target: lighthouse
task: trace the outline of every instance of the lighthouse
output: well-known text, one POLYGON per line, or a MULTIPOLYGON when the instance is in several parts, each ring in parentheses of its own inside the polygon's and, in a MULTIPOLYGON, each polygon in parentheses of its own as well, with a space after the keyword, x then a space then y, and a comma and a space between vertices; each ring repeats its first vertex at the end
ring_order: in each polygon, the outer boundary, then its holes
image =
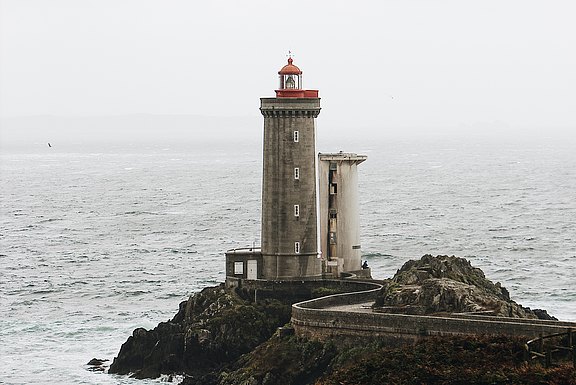
POLYGON ((357 165, 366 160, 366 156, 353 153, 332 153, 316 154, 315 121, 321 111, 318 90, 305 90, 302 86, 302 72, 289 56, 287 64, 278 71, 279 85, 274 97, 261 98, 260 110, 264 118, 263 137, 263 158, 261 232, 261 245, 227 250, 226 255, 226 285, 237 287, 259 283, 286 281, 300 281, 327 278, 338 278, 342 276, 369 277, 369 269, 361 269, 357 182, 357 165))
POLYGON ((279 70, 279 87, 275 92, 277 97, 261 98, 260 110, 264 118, 262 204, 261 252, 263 265, 262 278, 275 280, 312 278, 321 276, 322 268, 318 253, 316 185, 315 119, 320 112, 320 101, 317 90, 303 90, 302 85, 302 72, 295 64, 290 56, 287 64, 279 70))

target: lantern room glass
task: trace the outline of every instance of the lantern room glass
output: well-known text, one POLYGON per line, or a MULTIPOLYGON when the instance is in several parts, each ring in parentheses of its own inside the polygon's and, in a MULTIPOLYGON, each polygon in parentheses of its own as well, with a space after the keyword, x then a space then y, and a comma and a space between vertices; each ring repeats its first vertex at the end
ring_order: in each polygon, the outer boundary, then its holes
POLYGON ((281 74, 280 77, 280 89, 302 89, 302 82, 301 75, 299 74, 281 74))

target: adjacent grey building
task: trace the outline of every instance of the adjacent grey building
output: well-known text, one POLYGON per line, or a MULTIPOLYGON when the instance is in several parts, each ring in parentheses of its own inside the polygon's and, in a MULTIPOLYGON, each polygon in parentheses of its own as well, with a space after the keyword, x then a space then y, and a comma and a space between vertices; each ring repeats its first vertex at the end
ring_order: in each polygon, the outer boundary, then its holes
POLYGON ((325 274, 338 278, 342 272, 353 272, 361 270, 361 246, 360 241, 358 195, 358 179, 357 166, 368 158, 364 155, 339 152, 339 153, 318 154, 319 164, 318 170, 319 190, 320 247, 325 265, 325 274))

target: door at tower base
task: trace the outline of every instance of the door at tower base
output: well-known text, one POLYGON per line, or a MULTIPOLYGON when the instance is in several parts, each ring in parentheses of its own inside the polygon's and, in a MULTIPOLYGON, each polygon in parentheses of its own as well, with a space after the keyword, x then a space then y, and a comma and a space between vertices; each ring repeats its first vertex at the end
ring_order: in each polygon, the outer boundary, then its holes
POLYGON ((359 221, 357 165, 368 159, 365 155, 339 152, 340 153, 318 154, 319 211, 320 235, 320 246, 323 258, 325 259, 326 275, 330 276, 339 277, 341 273, 355 272, 361 270, 361 255, 359 221))
POLYGON ((258 267, 258 261, 256 260, 247 260, 247 279, 250 280, 255 280, 259 277, 257 275, 258 267))

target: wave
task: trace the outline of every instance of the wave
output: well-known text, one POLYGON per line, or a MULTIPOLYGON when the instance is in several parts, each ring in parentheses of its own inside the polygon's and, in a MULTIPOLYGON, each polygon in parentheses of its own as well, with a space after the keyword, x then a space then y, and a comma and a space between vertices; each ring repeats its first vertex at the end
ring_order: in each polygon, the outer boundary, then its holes
POLYGON ((139 290, 125 291, 121 291, 117 289, 113 291, 117 294, 129 297, 140 296, 149 294, 153 293, 149 290, 139 290))
POLYGON ((532 247, 511 247, 507 249, 514 252, 523 251, 532 251, 536 249, 532 247))
POLYGON ((373 259, 383 257, 394 257, 393 255, 384 253, 374 252, 369 252, 367 253, 363 253, 362 256, 364 258, 368 258, 373 259))
POLYGON ((47 219, 46 219, 38 221, 38 223, 48 223, 58 221, 62 221, 65 219, 61 218, 49 218, 47 219))
POLYGON ((113 215, 116 216, 125 216, 129 215, 133 216, 142 215, 163 215, 163 213, 157 212, 147 211, 143 211, 133 210, 131 211, 126 211, 121 213, 117 213, 113 215))
POLYGON ((167 299, 178 298, 182 298, 186 296, 183 296, 183 293, 165 293, 158 296, 156 297, 159 299, 167 299))
POLYGON ((196 250, 181 249, 165 248, 167 249, 163 249, 163 251, 168 252, 175 254, 181 253, 184 254, 198 254, 198 251, 196 250))
MULTIPOLYGON (((30 359, 30 371, 46 367, 46 352, 59 352, 61 346, 73 346, 75 356, 65 360, 56 376, 67 378, 92 355, 112 356, 135 327, 152 327, 174 315, 181 300, 208 285, 218 284, 224 280, 223 252, 227 243, 250 244, 260 229, 260 178, 258 167, 260 154, 218 153, 221 163, 199 160, 197 154, 177 153, 162 156, 143 154, 103 154, 92 148, 93 155, 75 154, 52 166, 55 172, 48 173, 35 167, 39 159, 27 157, 1 175, 12 182, 0 188, 0 197, 7 213, 0 230, 0 282, 0 297, 8 306, 2 321, 17 333, 0 332, 4 346, 15 352, 25 351, 30 359), (83 333, 48 338, 56 330, 83 333), (134 169, 123 173, 124 166, 134 169), (38 327, 21 330, 33 324, 38 327)), ((426 251, 467 256, 473 265, 484 270, 488 279, 500 281, 520 303, 529 306, 539 304, 556 316, 576 321, 576 287, 572 284, 576 262, 576 240, 573 236, 575 203, 567 198, 576 188, 576 154, 570 148, 559 165, 529 151, 516 154, 530 173, 536 160, 545 179, 510 173, 510 167, 499 167, 509 151, 495 152, 493 157, 458 156, 459 162, 443 162, 445 173, 435 173, 431 184, 428 166, 417 161, 430 151, 414 143, 390 147, 387 155, 375 149, 359 180, 360 217, 363 259, 368 261, 375 279, 391 276, 408 259, 419 259, 426 251), (424 154, 413 159, 412 168, 403 162, 409 152, 424 154), (475 159, 488 159, 489 179, 475 159), (440 213, 449 219, 432 218, 440 213), (446 185, 450 187, 450 195, 445 194, 446 185)), ((450 146, 454 158, 462 148, 450 146)), ((98 384, 99 378, 88 378, 85 383, 98 384)), ((22 383, 35 382, 24 373, 22 383)))

